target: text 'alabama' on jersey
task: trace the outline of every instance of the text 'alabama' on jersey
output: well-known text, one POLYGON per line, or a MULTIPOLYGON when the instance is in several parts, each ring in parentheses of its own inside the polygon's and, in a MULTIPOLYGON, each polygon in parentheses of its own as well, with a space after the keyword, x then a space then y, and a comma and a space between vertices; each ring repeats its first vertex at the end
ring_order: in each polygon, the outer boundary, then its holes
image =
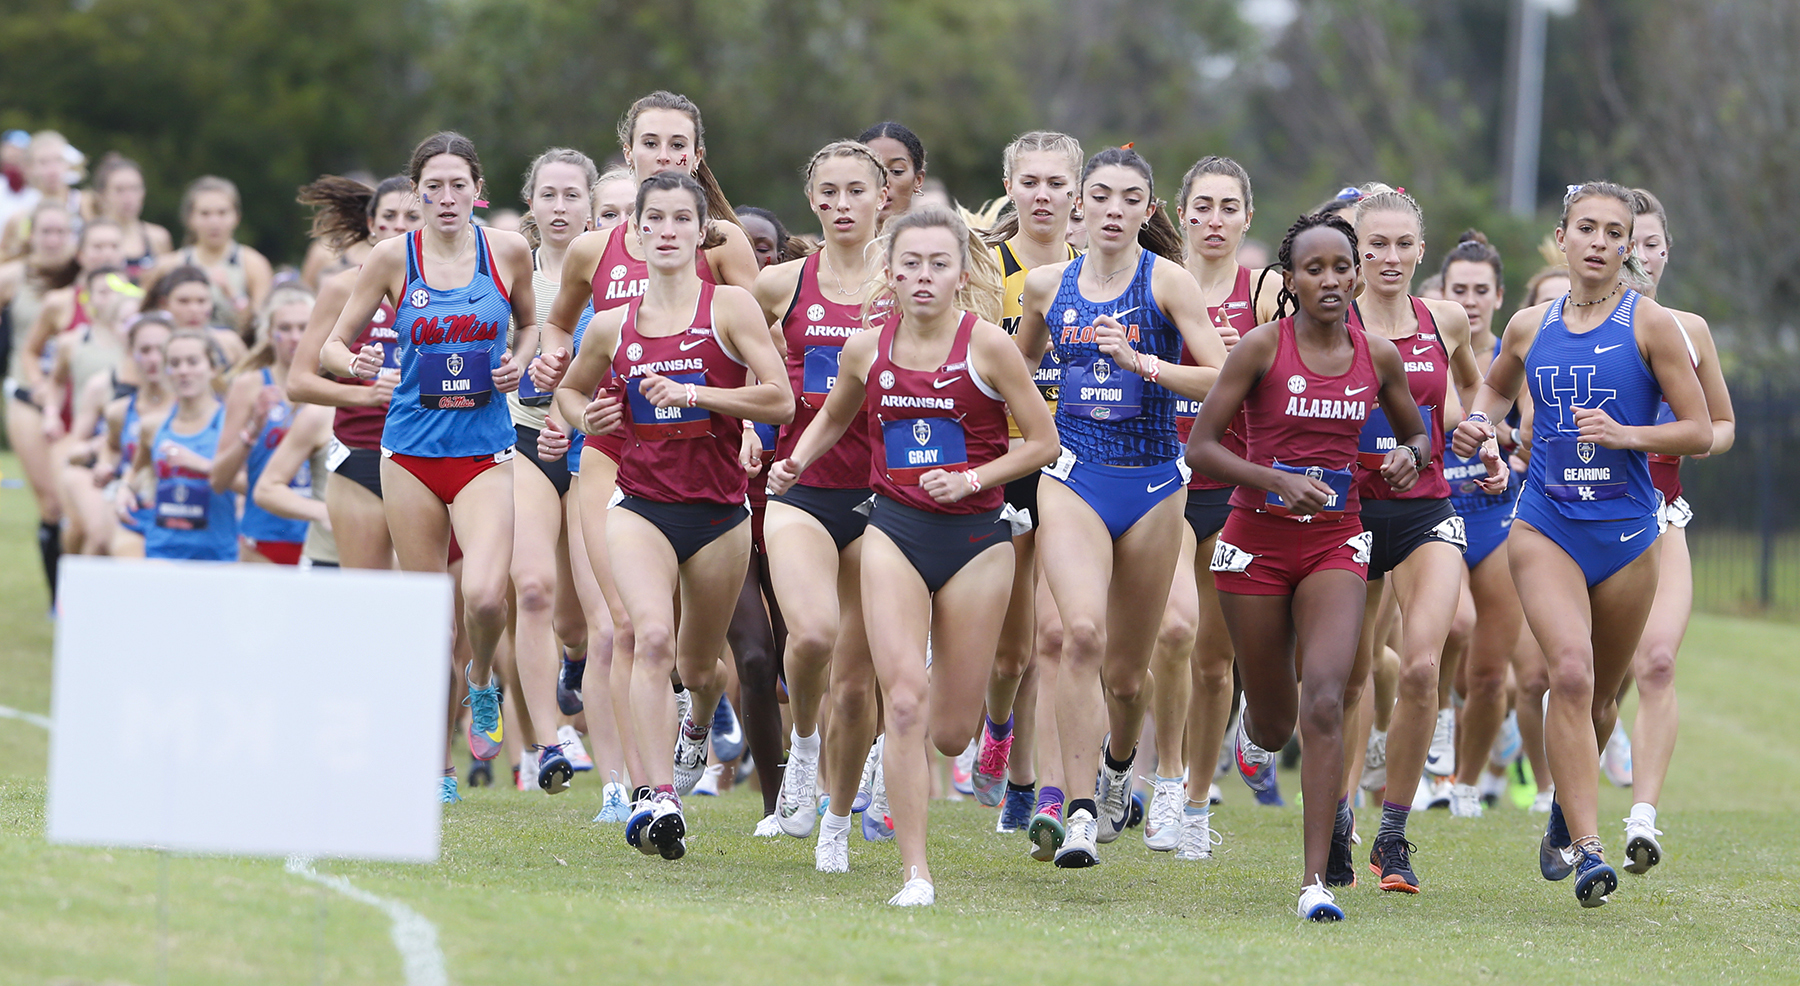
MULTIPOLYGON (((1413 334, 1391 339, 1399 352, 1408 379, 1409 391, 1426 426, 1429 443, 1427 459, 1419 464, 1417 482, 1405 492, 1396 491, 1379 473, 1387 454, 1398 447, 1398 438, 1380 405, 1372 406, 1360 437, 1356 478, 1359 499, 1372 500, 1446 499, 1451 493, 1443 472, 1444 429, 1443 417, 1449 378, 1449 357, 1429 308, 1421 298, 1408 297, 1418 326, 1413 334)), ((1353 330, 1364 331, 1359 309, 1354 304, 1346 318, 1353 330)))
POLYGON ((1524 497, 1546 497, 1559 513, 1574 520, 1622 520, 1654 516, 1660 499, 1652 484, 1645 452, 1608 448, 1580 440, 1576 411, 1591 408, 1605 411, 1613 420, 1626 427, 1655 425, 1662 395, 1660 386, 1640 355, 1632 323, 1638 293, 1628 289, 1609 317, 1594 329, 1579 335, 1570 331, 1562 315, 1568 296, 1549 307, 1525 358, 1526 380, 1535 405, 1533 447, 1524 497))
POLYGON ((619 430, 625 437, 617 484, 623 494, 661 503, 699 503, 742 504, 746 498, 747 476, 737 459, 743 430, 741 420, 698 407, 655 407, 642 393, 642 378, 655 373, 676 383, 717 388, 737 388, 745 385, 746 368, 715 333, 713 311, 714 285, 703 282, 690 326, 669 336, 645 337, 637 329, 641 298, 631 301, 621 327, 611 365, 623 384, 624 416, 619 430))
MULTIPOLYGON (((1252 271, 1240 264, 1231 294, 1217 306, 1208 306, 1209 323, 1222 332, 1226 329, 1235 330, 1240 338, 1256 326, 1252 298, 1252 271)), ((1175 395, 1177 437, 1184 446, 1189 440, 1193 426, 1202 405, 1202 401, 1175 395)), ((1233 418, 1221 439, 1221 446, 1241 458, 1245 450, 1243 438, 1244 421, 1241 409, 1233 418)), ((1190 490, 1224 490, 1232 487, 1199 473, 1194 473, 1188 485, 1190 490)), ((1187 366, 1199 365, 1184 343, 1180 352, 1180 364, 1187 366)), ((1195 501, 1190 497, 1190 507, 1195 501)))
MULTIPOLYGON (((1371 409, 1379 406, 1380 381, 1370 356, 1367 338, 1364 332, 1345 326, 1345 332, 1354 349, 1350 367, 1340 375, 1318 374, 1306 366, 1298 348, 1293 317, 1279 320, 1277 351, 1269 368, 1247 396, 1242 407, 1246 424, 1247 462, 1310 476, 1328 485, 1334 493, 1318 516, 1321 521, 1358 513, 1359 503, 1352 478, 1361 431, 1371 409)), ((1277 494, 1239 486, 1231 500, 1233 507, 1286 515, 1288 507, 1277 494)))
POLYGON ((484 231, 475 226, 476 260, 474 275, 466 286, 436 289, 427 284, 422 273, 422 230, 407 235, 407 278, 397 316, 401 375, 390 402, 382 438, 382 446, 389 452, 423 458, 441 458, 492 455, 512 446, 516 438, 505 401, 494 391, 493 374, 504 354, 504 336, 512 313, 510 300, 495 268, 484 231))
POLYGON ((1180 333, 1157 307, 1152 290, 1152 270, 1159 257, 1144 249, 1131 281, 1117 298, 1104 302, 1089 301, 1079 290, 1079 274, 1089 254, 1070 262, 1046 317, 1052 342, 1062 358, 1063 372, 1056 417, 1062 445, 1082 462, 1094 465, 1136 467, 1164 465, 1182 455, 1174 423, 1176 394, 1146 380, 1103 355, 1095 341, 1095 326, 1100 316, 1111 316, 1125 327, 1129 344, 1137 353, 1174 363, 1180 358, 1180 333))
MULTIPOLYGON (((792 301, 781 323, 786 345, 786 366, 796 401, 794 420, 781 428, 774 459, 789 458, 800 436, 819 412, 837 379, 844 343, 865 329, 860 306, 834 302, 824 297, 818 282, 821 251, 803 259, 792 301)), ((799 480, 803 485, 827 489, 868 489, 870 452, 868 430, 859 422, 853 423, 836 444, 806 470, 799 480)))
POLYGON ((1008 449, 1006 406, 1004 400, 978 375, 968 352, 976 315, 964 312, 944 363, 934 369, 916 370, 894 362, 892 349, 901 318, 897 312, 883 326, 867 381, 869 436, 873 449, 870 485, 874 491, 914 509, 943 514, 974 514, 1001 509, 1004 499, 1001 485, 985 488, 952 504, 939 504, 918 485, 921 477, 932 470, 964 471, 1001 457, 1008 449))

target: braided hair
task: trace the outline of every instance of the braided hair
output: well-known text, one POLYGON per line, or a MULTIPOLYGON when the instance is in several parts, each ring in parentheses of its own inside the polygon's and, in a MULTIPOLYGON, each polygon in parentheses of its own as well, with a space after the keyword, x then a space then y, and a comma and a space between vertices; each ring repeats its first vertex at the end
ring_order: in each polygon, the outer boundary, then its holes
MULTIPOLYGON (((1300 216, 1288 229, 1278 248, 1276 267, 1290 274, 1293 270, 1293 245, 1299 234, 1315 228, 1328 228, 1338 231, 1346 237, 1350 246, 1353 263, 1359 265, 1358 252, 1358 239, 1354 226, 1340 215, 1328 212, 1316 212, 1300 216)), ((1287 288, 1285 281, 1277 299, 1275 318, 1280 319, 1297 313, 1299 309, 1298 298, 1287 288), (1294 304, 1289 310, 1289 302, 1294 304)))

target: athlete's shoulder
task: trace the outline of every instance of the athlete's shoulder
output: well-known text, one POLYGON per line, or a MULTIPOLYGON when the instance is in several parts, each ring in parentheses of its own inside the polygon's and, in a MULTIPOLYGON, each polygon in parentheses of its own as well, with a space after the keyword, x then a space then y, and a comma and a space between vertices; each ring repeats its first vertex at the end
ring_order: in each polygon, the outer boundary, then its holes
POLYGON ((1076 263, 1076 257, 1066 261, 1042 265, 1031 269, 1025 274, 1024 288, 1027 293, 1037 290, 1054 290, 1072 264, 1076 263))
POLYGON ((511 265, 523 263, 529 269, 531 262, 531 249, 528 242, 522 234, 514 231, 493 229, 492 227, 483 227, 490 250, 499 261, 511 265))
POLYGON ((1466 311, 1460 303, 1444 299, 1426 298, 1421 299, 1441 330, 1448 329, 1454 331, 1460 327, 1463 336, 1467 336, 1469 323, 1466 311))
POLYGON ((758 301, 771 310, 782 305, 798 291, 801 277, 806 258, 799 258, 764 267, 758 274, 754 286, 754 293, 758 301))

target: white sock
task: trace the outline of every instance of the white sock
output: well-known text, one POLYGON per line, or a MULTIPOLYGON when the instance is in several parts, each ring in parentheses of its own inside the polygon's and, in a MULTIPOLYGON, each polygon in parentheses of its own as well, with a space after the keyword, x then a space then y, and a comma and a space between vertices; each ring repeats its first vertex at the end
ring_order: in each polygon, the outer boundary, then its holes
POLYGON ((841 841, 847 838, 851 825, 851 815, 837 815, 834 808, 828 808, 822 822, 820 841, 835 840, 841 841))
POLYGON ((1630 813, 1632 818, 1641 819, 1647 822, 1651 828, 1655 828, 1657 810, 1656 806, 1643 802, 1633 803, 1630 813))
POLYGON ((816 728, 811 735, 803 737, 798 735, 797 731, 791 731, 791 746, 793 750, 811 759, 818 756, 820 749, 820 738, 819 733, 816 728))

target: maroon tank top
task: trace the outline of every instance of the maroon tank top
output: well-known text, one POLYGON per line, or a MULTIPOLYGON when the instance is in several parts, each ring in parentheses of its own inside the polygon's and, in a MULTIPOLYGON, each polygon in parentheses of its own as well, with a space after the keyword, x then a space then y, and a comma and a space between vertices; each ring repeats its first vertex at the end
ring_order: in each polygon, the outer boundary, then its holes
POLYGON ((745 366, 727 353, 713 329, 712 303, 716 286, 706 282, 702 287, 690 327, 674 335, 651 338, 639 334, 636 324, 641 298, 630 300, 611 363, 624 394, 624 418, 618 432, 623 443, 617 485, 625 494, 663 503, 745 503, 748 477, 737 459, 743 430, 740 420, 700 408, 675 407, 657 409, 640 392, 638 379, 655 372, 676 382, 731 389, 745 384, 745 366))
MULTIPOLYGON (((1397 500, 1449 498, 1450 492, 1443 470, 1444 429, 1443 418, 1448 382, 1449 356, 1426 303, 1414 296, 1410 299, 1417 322, 1416 333, 1391 340, 1399 351, 1406 371, 1410 392, 1425 421, 1430 441, 1430 455, 1420 466, 1418 481, 1406 493, 1395 491, 1378 473, 1387 452, 1396 446, 1397 439, 1380 408, 1372 408, 1359 447, 1357 477, 1358 496, 1363 499, 1397 500)), ((1357 330, 1364 329, 1358 309, 1353 305, 1347 316, 1348 325, 1357 330)))
POLYGON ((969 356, 969 341, 978 317, 965 312, 943 365, 929 371, 902 367, 892 359, 893 343, 901 318, 896 312, 881 329, 877 354, 869 370, 866 404, 869 421, 868 439, 872 447, 870 485, 874 491, 913 508, 939 514, 968 515, 1000 509, 1005 499, 999 483, 949 505, 938 503, 918 485, 923 474, 935 469, 966 471, 1006 454, 1009 434, 1005 402, 978 379, 969 356))
MULTIPOLYGON (((1278 321, 1279 342, 1272 364, 1245 399, 1242 409, 1245 423, 1246 460, 1258 465, 1284 467, 1291 471, 1320 471, 1317 477, 1338 492, 1338 511, 1327 505, 1327 516, 1355 515, 1360 508, 1352 480, 1362 428, 1372 408, 1378 407, 1379 379, 1370 358, 1366 335, 1361 331, 1345 328, 1354 350, 1350 369, 1337 376, 1316 373, 1306 366, 1298 351, 1293 317, 1278 321)), ((1238 487, 1230 499, 1234 507, 1262 510, 1270 507, 1272 494, 1246 487, 1238 487)))
MULTIPOLYGON (((1233 328, 1242 336, 1256 326, 1255 314, 1251 299, 1252 271, 1240 265, 1232 292, 1220 305, 1208 307, 1209 321, 1217 328, 1233 328)), ((1177 395, 1175 407, 1177 435, 1184 445, 1188 440, 1202 402, 1177 395)), ((1231 420, 1221 440, 1223 447, 1242 458, 1245 452, 1243 436, 1244 420, 1242 411, 1231 420)), ((1230 488, 1230 484, 1222 483, 1195 472, 1188 488, 1194 490, 1213 490, 1230 488)), ((1184 343, 1180 351, 1181 365, 1198 365, 1184 343)))
MULTIPOLYGON (((842 304, 825 299, 818 285, 820 254, 816 253, 803 260, 794 297, 781 324, 786 343, 786 363, 790 384, 797 398, 794 420, 781 428, 775 458, 790 457, 799 438, 817 414, 835 382, 844 343, 864 329, 860 306, 842 304)), ((832 489, 858 489, 869 487, 870 446, 867 425, 853 424, 838 442, 799 478, 804 485, 832 489)))
MULTIPOLYGON (((340 407, 335 410, 333 432, 339 442, 347 447, 376 451, 380 449, 386 415, 386 408, 358 407, 340 407)), ((398 335, 394 327, 396 310, 384 299, 375 314, 348 347, 353 354, 372 342, 383 345, 383 367, 398 367, 397 349, 398 335)), ((329 376, 335 382, 373 386, 374 380, 329 376)))

